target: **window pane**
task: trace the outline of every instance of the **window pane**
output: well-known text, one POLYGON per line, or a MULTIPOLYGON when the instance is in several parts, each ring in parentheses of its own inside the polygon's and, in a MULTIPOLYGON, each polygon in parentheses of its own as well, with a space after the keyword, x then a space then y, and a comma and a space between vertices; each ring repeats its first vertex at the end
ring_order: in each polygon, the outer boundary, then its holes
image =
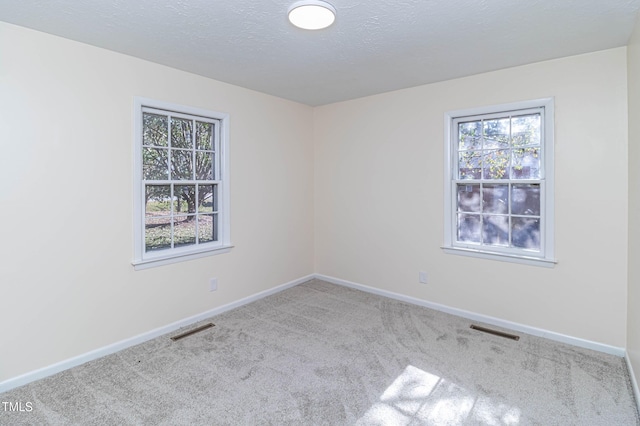
POLYGON ((509 158, 510 154, 509 150, 493 150, 485 153, 483 160, 483 167, 484 179, 509 179, 508 172, 509 158))
POLYGON ((176 207, 174 213, 187 213, 192 214, 196 212, 196 200, 195 185, 175 185, 174 190, 174 195, 177 199, 176 207))
POLYGON ((171 146, 174 148, 180 148, 193 149, 193 143, 192 139, 193 129, 193 121, 191 120, 176 118, 172 117, 171 122, 171 146))
POLYGON ((148 180, 168 180, 168 150, 159 148, 143 148, 143 179, 148 180))
POLYGON ((481 179, 481 168, 480 164, 481 158, 481 153, 478 151, 465 151, 459 153, 459 179, 481 179))
POLYGON ((508 185, 496 185, 487 184, 483 185, 482 198, 483 213, 489 213, 508 214, 508 185))
POLYGON ((540 184, 515 184, 512 188, 512 206, 511 204, 512 214, 523 215, 531 215, 540 216, 540 184))
POLYGON ((211 152, 196 152, 196 180, 213 180, 214 178, 213 162, 214 154, 211 152))
POLYGON ((145 251, 150 251, 171 248, 171 218, 164 216, 150 216, 145 218, 145 251))
POLYGON ((457 210, 463 212, 480 212, 480 184, 457 184, 457 210))
POLYGON ((540 137, 540 131, 541 121, 540 114, 533 114, 524 116, 512 117, 512 140, 513 146, 536 145, 540 145, 541 140, 540 137))
POLYGON ((508 216, 499 216, 483 215, 483 243, 487 245, 502 246, 508 246, 509 242, 509 221, 508 216))
POLYGON ((195 244, 196 220, 196 216, 176 216, 174 219, 174 247, 176 247, 195 244))
POLYGON ((147 113, 143 113, 143 145, 161 146, 166 147, 168 146, 168 117, 161 115, 147 113))
POLYGON ((481 231, 480 216, 478 215, 458 214, 457 233, 457 240, 463 242, 467 242, 480 243, 481 239, 481 231))
POLYGON ((205 150, 213 150, 213 123, 207 123, 196 121, 196 149, 205 150))
POLYGON ((540 219, 532 218, 514 217, 512 220, 512 245, 516 247, 521 248, 539 251, 540 249, 540 219))
POLYGON ((199 197, 198 212, 201 213, 212 213, 215 209, 214 205, 215 203, 213 191, 214 189, 214 185, 198 185, 198 199, 199 197))
POLYGON ((145 216, 167 216, 171 214, 170 185, 147 185, 145 188, 145 216))
POLYGON ((200 243, 204 243, 213 241, 218 240, 214 232, 214 215, 210 214, 203 215, 198 215, 198 234, 200 243))
POLYGON ((527 148, 514 149, 513 152, 512 179, 538 179, 541 177, 540 170, 540 148, 534 147, 527 148))
POLYGON ((178 150, 171 150, 171 157, 172 179, 181 180, 193 180, 193 162, 192 151, 178 150))
POLYGON ((459 123, 458 128, 459 150, 481 149, 482 126, 480 121, 474 121, 476 122, 459 123))
POLYGON ((503 119, 484 120, 484 148, 505 148, 509 146, 510 126, 510 118, 501 118, 503 119))

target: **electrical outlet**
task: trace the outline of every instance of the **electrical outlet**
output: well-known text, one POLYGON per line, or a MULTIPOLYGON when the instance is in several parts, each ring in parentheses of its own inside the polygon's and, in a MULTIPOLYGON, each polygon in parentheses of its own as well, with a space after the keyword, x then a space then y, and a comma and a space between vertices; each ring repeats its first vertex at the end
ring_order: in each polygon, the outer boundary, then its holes
POLYGON ((209 287, 210 291, 214 291, 217 290, 218 283, 218 279, 216 278, 211 278, 210 281, 210 285, 209 287))
POLYGON ((423 284, 427 284, 427 273, 423 271, 420 271, 419 274, 419 282, 423 284))

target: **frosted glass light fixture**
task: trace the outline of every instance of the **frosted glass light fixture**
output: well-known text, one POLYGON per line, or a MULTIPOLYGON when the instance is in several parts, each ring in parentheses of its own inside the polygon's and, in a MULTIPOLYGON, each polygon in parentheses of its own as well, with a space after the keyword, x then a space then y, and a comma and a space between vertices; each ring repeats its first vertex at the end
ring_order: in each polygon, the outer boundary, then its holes
POLYGON ((302 0, 294 3, 289 7, 288 14, 288 18, 292 24, 300 28, 310 30, 316 30, 325 28, 329 26, 335 21, 336 15, 336 10, 332 5, 324 1, 318 0, 302 0))

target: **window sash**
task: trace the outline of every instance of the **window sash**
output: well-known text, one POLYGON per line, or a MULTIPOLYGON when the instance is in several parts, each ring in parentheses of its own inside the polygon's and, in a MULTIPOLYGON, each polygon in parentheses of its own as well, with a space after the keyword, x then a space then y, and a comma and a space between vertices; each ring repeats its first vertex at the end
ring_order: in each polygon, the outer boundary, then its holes
POLYGON ((492 251, 503 253, 519 254, 524 256, 541 257, 545 253, 546 241, 546 220, 543 215, 546 210, 546 185, 544 180, 518 180, 514 181, 496 180, 487 181, 477 180, 472 181, 466 180, 452 180, 451 185, 451 206, 450 210, 452 214, 450 230, 450 239, 452 246, 469 249, 476 249, 492 251), (457 219, 460 214, 475 216, 479 216, 481 220, 480 228, 482 229, 482 216, 500 216, 509 218, 508 235, 509 246, 507 247, 482 243, 483 238, 481 230, 480 235, 481 243, 478 243, 458 240, 458 230, 457 219), (536 215, 531 215, 515 214, 511 213, 511 186, 520 184, 531 184, 540 185, 540 214, 536 215), (528 218, 539 219, 540 223, 540 250, 529 249, 512 246, 512 223, 511 218, 528 218), (486 184, 501 184, 509 187, 508 192, 509 196, 508 213, 500 213, 484 212, 482 209, 482 187, 486 184), (480 185, 480 212, 472 212, 458 211, 457 190, 459 184, 480 185))
POLYGON ((183 217, 194 217, 194 243, 185 245, 184 247, 198 246, 199 247, 220 245, 218 235, 220 211, 219 196, 219 183, 214 183, 214 181, 195 181, 191 184, 184 184, 184 180, 177 183, 173 181, 163 184, 157 184, 152 180, 153 184, 145 184, 144 187, 145 194, 148 187, 153 186, 169 186, 170 191, 169 196, 170 208, 167 214, 161 214, 148 216, 145 204, 144 219, 144 253, 148 254, 171 249, 174 250, 181 246, 176 247, 175 224, 176 219, 183 217), (175 194, 175 186, 188 186, 194 186, 195 198, 196 201, 200 199, 199 191, 201 186, 212 186, 212 206, 211 211, 199 211, 200 205, 196 202, 195 212, 189 212, 175 211, 174 205, 183 202, 175 194), (168 220, 170 225, 170 247, 154 249, 147 246, 146 234, 147 230, 146 226, 149 219, 164 220, 168 220), (200 222, 211 215, 212 225, 212 241, 200 241, 201 228, 200 222))
MULTIPOLYGON (((451 121, 451 147, 453 154, 450 159, 452 174, 449 179, 459 179, 460 174, 459 163, 459 154, 462 152, 490 152, 499 150, 499 148, 485 148, 483 144, 480 148, 471 150, 459 150, 460 143, 458 128, 459 124, 479 121, 483 123, 494 119, 519 117, 522 116, 539 114, 540 118, 540 142, 537 144, 519 145, 513 148, 510 142, 509 147, 503 149, 508 149, 511 154, 514 149, 539 147, 540 151, 539 155, 540 163, 539 178, 529 180, 543 180, 545 176, 545 115, 544 107, 537 107, 514 110, 506 110, 503 112, 454 117, 451 121)), ((511 171, 513 156, 514 155, 510 155, 507 169, 511 171)), ((498 181, 516 180, 518 179, 506 178, 504 179, 494 179, 498 181)), ((510 128, 509 138, 513 138, 512 129, 510 128)), ((495 180, 485 178, 482 176, 482 180, 488 181, 495 180)), ((481 167, 481 173, 484 173, 484 167, 481 167)), ((466 180, 474 180, 472 179, 463 179, 466 180)))
MULTIPOLYGON (((147 148, 166 150, 168 154, 168 180, 178 180, 176 179, 171 179, 173 151, 184 152, 191 151, 191 162, 193 169, 193 174, 196 174, 197 153, 213 153, 213 159, 212 163, 213 171, 213 180, 220 180, 220 174, 221 170, 220 163, 220 127, 221 129, 220 120, 206 117, 149 107, 142 107, 142 116, 146 113, 158 115, 167 117, 167 146, 160 146, 144 144, 144 140, 142 140, 142 149, 147 148), (184 148, 172 146, 172 132, 171 130, 172 118, 177 118, 191 121, 193 124, 191 134, 192 148, 184 148), (213 125, 212 134, 212 149, 199 149, 196 144, 197 130, 196 122, 208 123, 213 125)), ((186 179, 180 179, 182 182, 186 179)), ((142 129, 144 132, 144 124, 142 129)))

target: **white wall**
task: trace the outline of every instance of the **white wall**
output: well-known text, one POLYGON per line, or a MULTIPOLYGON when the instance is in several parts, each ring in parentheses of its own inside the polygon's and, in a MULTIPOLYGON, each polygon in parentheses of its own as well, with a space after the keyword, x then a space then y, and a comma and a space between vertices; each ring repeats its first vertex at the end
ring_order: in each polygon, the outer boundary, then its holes
POLYGON ((640 255, 640 209, 640 77, 640 16, 627 49, 628 69, 628 96, 629 118, 629 244, 628 308, 628 316, 627 351, 633 367, 637 382, 640 383, 640 265, 638 261, 640 255))
POLYGON ((313 273, 313 169, 312 108, 108 51, 0 22, 0 198, 2 230, 0 244, 0 382, 231 302, 313 273), (135 95, 230 113, 231 197, 232 242, 235 246, 231 253, 135 272, 130 263, 133 257, 132 222, 132 100, 135 95), (208 292, 209 278, 219 277, 219 291, 208 292))
POLYGON ((463 78, 320 107, 314 111, 315 140, 316 272, 323 274, 494 317, 618 347, 626 347, 627 236, 627 155, 626 48, 619 48, 463 78), (443 254, 440 248, 443 242, 443 119, 445 111, 548 97, 555 97, 556 123, 556 256, 559 263, 552 269, 443 254), (418 284, 419 270, 427 271, 430 285, 418 284))

